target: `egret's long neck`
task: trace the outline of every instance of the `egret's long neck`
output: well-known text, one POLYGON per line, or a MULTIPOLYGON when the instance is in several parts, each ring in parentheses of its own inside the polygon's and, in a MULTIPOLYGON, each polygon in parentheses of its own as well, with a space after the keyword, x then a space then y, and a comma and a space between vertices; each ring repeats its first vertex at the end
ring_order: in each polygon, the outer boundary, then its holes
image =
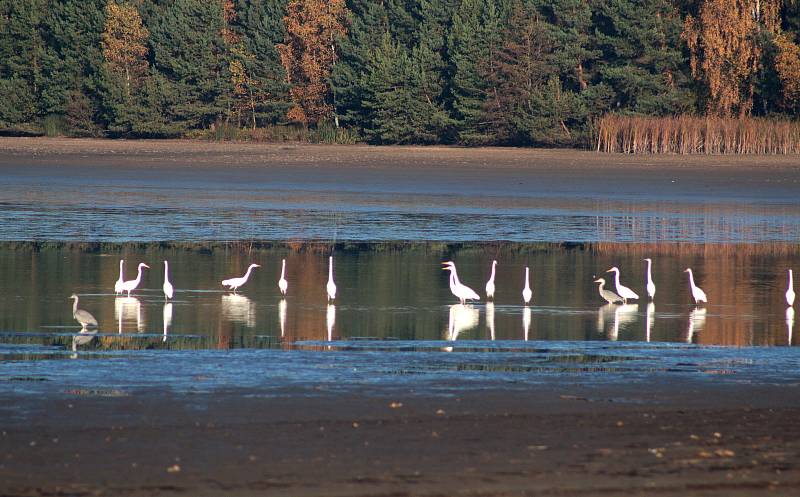
POLYGON ((253 266, 249 266, 247 271, 243 277, 244 280, 246 281, 249 277, 253 268, 253 266))
POLYGON ((164 265, 165 267, 165 280, 169 281, 168 280, 168 274, 169 268, 168 263, 166 260, 164 265))
POLYGON ((605 281, 601 281, 600 283, 599 281, 599 291, 602 291, 604 287, 605 283, 605 281))
POLYGON ((451 274, 455 284, 460 285, 460 280, 459 280, 455 266, 451 266, 451 274))
POLYGON ((696 286, 693 277, 693 273, 691 270, 689 272, 688 270, 689 276, 690 285, 693 289, 696 286))
POLYGON ((791 268, 789 271, 789 288, 793 288, 793 272, 791 268))
POLYGON ((529 282, 529 268, 526 267, 525 282, 525 288, 529 288, 530 287, 529 282))
POLYGON ((78 298, 74 296, 73 301, 74 299, 73 308, 73 315, 74 317, 77 312, 78 302, 78 298))
POLYGON ((648 263, 647 270, 647 275, 648 283, 652 283, 651 270, 652 261, 648 260, 647 263, 648 263))
POLYGON ((120 260, 119 267, 119 277, 121 281, 123 278, 123 268, 124 260, 120 260))
POLYGON ((490 281, 494 281, 496 272, 496 262, 493 262, 491 272, 490 281))
POLYGON ((282 263, 282 269, 280 279, 284 279, 285 273, 285 260, 283 260, 282 263))
POLYGON ((333 281, 333 267, 332 256, 329 260, 329 282, 333 281))
POLYGON ((137 276, 136 281, 135 279, 137 286, 140 281, 142 276, 142 272, 143 266, 139 265, 138 268, 137 276))
POLYGON ((621 284, 620 283, 620 275, 619 270, 615 271, 614 270, 615 276, 615 283, 618 288, 621 284))

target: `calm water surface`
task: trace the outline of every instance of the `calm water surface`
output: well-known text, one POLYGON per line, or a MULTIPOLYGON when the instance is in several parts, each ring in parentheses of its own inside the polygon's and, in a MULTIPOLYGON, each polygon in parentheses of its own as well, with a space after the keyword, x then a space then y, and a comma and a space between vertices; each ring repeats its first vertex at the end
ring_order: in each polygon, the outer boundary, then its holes
POLYGON ((6 342, 59 342, 79 327, 72 318, 70 293, 81 295, 80 305, 99 320, 99 337, 90 348, 250 348, 326 346, 366 339, 440 341, 509 340, 624 341, 749 346, 792 346, 794 319, 784 302, 787 267, 800 267, 796 258, 752 255, 685 256, 669 255, 655 257, 653 273, 658 288, 654 303, 646 299, 626 305, 607 305, 598 295, 595 274, 612 279, 605 271, 612 266, 621 267, 623 283, 645 296, 645 263, 640 255, 613 255, 578 249, 551 250, 501 247, 490 253, 477 247, 455 250, 432 245, 398 250, 344 250, 334 254, 338 299, 329 305, 326 298, 327 254, 282 249, 201 253, 197 251, 153 248, 122 253, 88 253, 70 249, 26 250, 0 250, 0 329, 6 342), (456 260, 461 280, 482 293, 493 257, 498 259, 496 300, 460 306, 451 294, 441 260, 456 260), (127 260, 126 279, 133 279, 137 262, 148 262, 140 288, 130 297, 113 295, 120 256, 127 260), (223 291, 219 281, 242 273, 251 261, 261 264, 238 294, 223 291), (698 283, 707 292, 710 304, 698 308, 692 304, 685 268, 693 266, 698 283), (171 280, 176 289, 175 299, 167 304, 161 291, 164 259, 170 260, 171 280), (532 269, 533 305, 522 306, 521 292, 525 265, 532 269), (284 299, 276 288, 282 258, 286 258, 289 293, 284 299))

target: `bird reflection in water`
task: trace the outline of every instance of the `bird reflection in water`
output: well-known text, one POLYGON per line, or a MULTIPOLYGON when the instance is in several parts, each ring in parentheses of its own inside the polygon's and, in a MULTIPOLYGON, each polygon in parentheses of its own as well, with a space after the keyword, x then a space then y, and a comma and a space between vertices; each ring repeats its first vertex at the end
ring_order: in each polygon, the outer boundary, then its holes
POLYGON ((165 342, 167 341, 168 329, 172 325, 173 311, 173 304, 168 302, 164 304, 163 309, 163 337, 162 341, 165 342))
POLYGON ((651 336, 655 313, 655 305, 652 301, 648 303, 646 313, 646 325, 645 334, 646 342, 651 342, 651 336))
POLYGON ((614 311, 614 321, 612 330, 608 337, 612 341, 616 341, 618 338, 620 329, 624 329, 627 325, 636 320, 636 315, 638 311, 638 304, 624 304, 622 305, 616 305, 614 311))
POLYGON ((692 343, 696 333, 700 333, 704 329, 707 309, 703 307, 695 307, 691 312, 689 317, 686 341, 686 343, 692 343))
POLYGON ((239 294, 226 294, 221 296, 222 312, 223 318, 234 322, 239 323, 251 328, 255 326, 255 304, 246 296, 239 294))
POLYGON ((140 301, 135 297, 115 297, 115 318, 118 323, 118 333, 122 334, 124 325, 134 322, 136 323, 136 328, 138 332, 143 332, 145 324, 142 315, 142 309, 140 301))
POLYGON ((69 356, 74 359, 78 357, 77 352, 79 346, 87 345, 93 341, 96 336, 97 329, 89 330, 84 329, 79 334, 73 335, 72 344, 72 354, 69 356))
POLYGON ((478 326, 479 318, 479 311, 471 306, 463 304, 454 304, 449 307, 449 320, 446 340, 451 341, 455 341, 462 332, 469 330, 478 326))
POLYGON ((522 319, 523 333, 523 337, 525 341, 528 341, 531 322, 531 311, 530 307, 526 305, 523 309, 522 319))
POLYGON ((328 341, 332 341, 333 335, 333 330, 335 325, 336 313, 336 306, 333 304, 327 304, 326 316, 327 338, 328 341))
POLYGON ((287 308, 287 303, 285 299, 281 299, 279 303, 279 321, 282 339, 285 335, 286 316, 287 308))
POLYGON ((787 344, 792 345, 793 334, 793 330, 795 314, 793 307, 787 307, 785 313, 785 317, 787 329, 787 335, 788 339, 787 344))
POLYGON ((490 334, 490 340, 494 341, 496 337, 495 335, 495 331, 494 302, 490 301, 486 303, 486 325, 489 330, 490 334))

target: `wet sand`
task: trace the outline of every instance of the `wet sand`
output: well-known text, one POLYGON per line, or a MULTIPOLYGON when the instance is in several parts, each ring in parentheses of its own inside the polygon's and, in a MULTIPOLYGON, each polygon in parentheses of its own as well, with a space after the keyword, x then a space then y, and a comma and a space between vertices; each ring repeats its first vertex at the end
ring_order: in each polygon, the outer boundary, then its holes
POLYGON ((550 383, 523 393, 495 389, 445 396, 413 393, 345 395, 322 391, 310 396, 263 397, 256 391, 223 391, 212 394, 178 394, 165 390, 139 392, 70 390, 43 399, 10 395, 2 399, 0 495, 54 495, 145 496, 149 495, 404 496, 620 495, 697 496, 791 495, 800 492, 800 399, 792 386, 715 385, 713 378, 586 387, 556 378, 550 383))

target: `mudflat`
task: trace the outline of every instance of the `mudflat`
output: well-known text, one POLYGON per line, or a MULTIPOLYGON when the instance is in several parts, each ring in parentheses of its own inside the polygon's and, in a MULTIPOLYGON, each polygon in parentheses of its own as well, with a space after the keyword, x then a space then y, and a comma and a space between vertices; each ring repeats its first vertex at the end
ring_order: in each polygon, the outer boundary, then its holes
POLYGON ((43 399, 6 395, 3 399, 0 494, 12 496, 66 495, 135 496, 157 495, 398 496, 499 496, 542 495, 589 496, 611 495, 712 496, 794 495, 800 491, 800 402, 792 387, 715 385, 713 379, 677 380, 668 383, 648 381, 588 386, 556 380, 525 392, 491 389, 447 395, 404 393, 352 395, 321 391, 310 395, 263 396, 257 391, 218 391, 212 394, 176 394, 167 389, 135 392, 73 389, 43 399))

